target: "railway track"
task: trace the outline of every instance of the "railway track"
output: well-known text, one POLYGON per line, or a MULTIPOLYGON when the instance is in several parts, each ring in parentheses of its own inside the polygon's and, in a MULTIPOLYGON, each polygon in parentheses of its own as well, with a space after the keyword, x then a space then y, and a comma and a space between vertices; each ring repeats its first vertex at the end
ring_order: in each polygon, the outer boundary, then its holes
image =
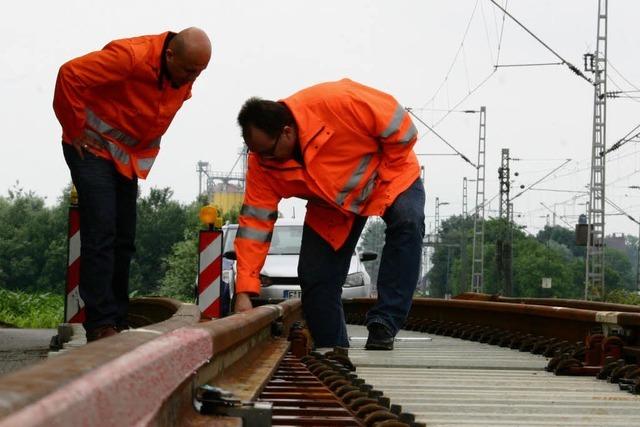
MULTIPOLYGON (((454 423, 518 425, 593 425, 603 420, 612 425, 634 425, 639 423, 640 393, 640 310, 636 307, 565 300, 516 300, 469 294, 453 300, 416 299, 403 333, 391 358, 387 352, 363 352, 364 329, 351 325, 352 347, 348 355, 339 350, 326 355, 310 352, 309 336, 302 328, 300 303, 296 300, 261 306, 250 312, 201 323, 195 306, 164 299, 145 299, 133 312, 139 328, 72 351, 14 374, 0 377, 0 426, 32 425, 243 425, 311 425, 350 425, 413 426, 454 423), (516 421, 498 413, 485 413, 487 408, 504 409, 505 405, 489 403, 488 396, 515 404, 516 396, 539 405, 516 421), (445 399, 431 393, 418 406, 419 394, 450 382, 452 373, 476 382, 476 392, 442 389, 445 399), (500 371, 512 380, 536 385, 538 392, 531 397, 508 387, 503 395, 490 384, 507 382, 496 377, 500 371), (484 366, 473 358, 487 349, 498 351, 484 366), (455 356, 450 350, 438 354, 438 344, 450 348, 468 342, 455 356), (544 411, 560 401, 564 402, 553 417, 544 411), (558 391, 564 398, 539 391, 547 387, 558 391), (445 366, 457 357, 467 365, 445 366), (592 415, 581 398, 592 399, 592 415), (442 380, 432 374, 435 368, 444 370, 442 380), (445 411, 444 402, 462 406, 445 411), (399 390, 405 383, 413 384, 409 392, 399 390), (575 384, 561 378, 577 375, 575 384), (583 389, 595 393, 591 398, 583 394, 583 389), (576 410, 587 415, 571 417, 576 410), (475 406, 481 414, 468 410, 475 406)), ((362 324, 373 299, 345 301, 345 314, 350 325, 362 324)), ((528 412, 532 404, 515 407, 528 412)))

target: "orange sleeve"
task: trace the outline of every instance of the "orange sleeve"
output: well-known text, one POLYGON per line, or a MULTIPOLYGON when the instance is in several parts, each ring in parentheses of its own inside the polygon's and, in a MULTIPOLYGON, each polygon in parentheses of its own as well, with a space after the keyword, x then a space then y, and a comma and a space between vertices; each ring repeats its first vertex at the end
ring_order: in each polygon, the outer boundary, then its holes
POLYGON ((244 201, 239 218, 239 226, 234 243, 237 259, 237 267, 236 292, 243 292, 258 295, 260 291, 260 272, 264 264, 270 245, 274 225, 278 214, 277 207, 281 198, 272 187, 269 182, 270 178, 265 174, 254 155, 250 153, 248 169, 246 177, 246 185, 244 201))
MULTIPOLYGON (((393 170, 405 164, 407 157, 412 151, 417 139, 418 132, 406 110, 398 102, 393 96, 366 86, 360 86, 359 90, 353 91, 353 101, 357 116, 370 136, 380 141, 382 150, 382 160, 385 167, 381 170, 393 170)), ((385 180, 384 175, 380 178, 385 180)))
POLYGON ((130 75, 136 63, 135 54, 130 44, 123 40, 119 40, 110 43, 101 50, 83 56, 69 61, 60 68, 56 82, 53 104, 54 111, 66 135, 72 139, 79 137, 83 132, 85 124, 85 104, 84 95, 87 89, 106 84, 124 80, 130 75))

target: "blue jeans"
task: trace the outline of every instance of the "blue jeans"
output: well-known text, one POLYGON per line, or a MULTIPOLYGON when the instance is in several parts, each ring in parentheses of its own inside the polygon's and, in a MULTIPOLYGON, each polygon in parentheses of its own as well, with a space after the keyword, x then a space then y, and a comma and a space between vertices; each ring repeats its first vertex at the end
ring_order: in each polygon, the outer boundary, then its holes
POLYGON ((80 221, 81 257, 79 292, 85 304, 86 319, 83 325, 87 331, 105 325, 122 326, 127 325, 129 275, 130 261, 135 251, 136 203, 138 189, 137 178, 129 179, 119 173, 112 162, 98 157, 86 151, 82 160, 72 145, 62 143, 64 156, 71 173, 72 180, 78 192, 80 221))
MULTIPOLYGON (((424 219, 425 194, 422 181, 418 178, 408 189, 399 195, 382 217, 386 224, 385 240, 378 277, 378 301, 367 315, 367 325, 374 323, 383 324, 395 335, 403 325, 411 306, 412 299, 418 279, 423 237, 425 232, 424 219)), ((348 338, 341 299, 342 287, 347 275, 351 258, 367 218, 358 216, 355 220, 351 231, 344 245, 336 251, 310 227, 304 225, 298 270, 301 283, 303 312, 315 343, 317 347, 349 346, 348 338)))

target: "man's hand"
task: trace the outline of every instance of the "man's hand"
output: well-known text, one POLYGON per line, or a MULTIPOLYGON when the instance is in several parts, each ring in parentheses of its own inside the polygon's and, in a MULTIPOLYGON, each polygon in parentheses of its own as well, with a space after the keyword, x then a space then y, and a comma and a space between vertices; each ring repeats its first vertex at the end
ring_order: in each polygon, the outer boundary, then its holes
POLYGON ((75 149, 80 157, 80 158, 84 160, 84 150, 95 153, 105 151, 102 143, 91 137, 85 134, 84 134, 77 138, 72 141, 72 145, 75 149))
POLYGON ((248 293, 237 293, 236 296, 234 310, 235 314, 253 309, 252 304, 248 293))

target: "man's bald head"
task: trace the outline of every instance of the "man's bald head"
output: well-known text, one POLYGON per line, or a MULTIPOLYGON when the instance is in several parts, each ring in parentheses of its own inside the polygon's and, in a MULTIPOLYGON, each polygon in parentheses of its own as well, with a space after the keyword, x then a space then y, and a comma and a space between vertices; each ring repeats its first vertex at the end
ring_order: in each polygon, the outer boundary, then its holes
POLYGON ((193 82, 207 66, 211 57, 211 43, 206 33, 200 29, 195 27, 191 27, 181 31, 172 38, 165 52, 165 57, 171 83, 174 88, 193 82))

